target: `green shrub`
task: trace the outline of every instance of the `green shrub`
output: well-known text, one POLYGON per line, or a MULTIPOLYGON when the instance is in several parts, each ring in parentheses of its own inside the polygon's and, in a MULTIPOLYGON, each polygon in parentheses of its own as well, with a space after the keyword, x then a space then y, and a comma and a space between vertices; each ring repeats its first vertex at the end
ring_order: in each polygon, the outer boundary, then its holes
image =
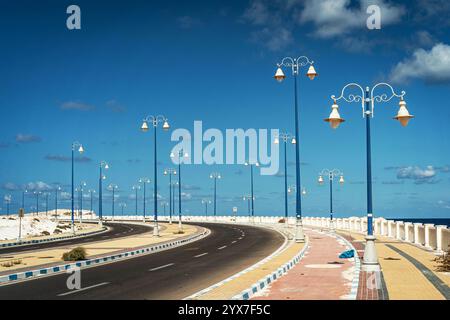
POLYGON ((440 256, 435 259, 435 260, 437 263, 437 271, 442 272, 450 272, 450 250, 446 252, 445 252, 440 256))
POLYGON ((41 234, 43 236, 48 236, 51 234, 47 231, 42 231, 41 234))
POLYGON ((65 261, 76 261, 85 260, 86 258, 86 251, 84 248, 80 247, 77 247, 68 252, 64 253, 62 259, 65 261))

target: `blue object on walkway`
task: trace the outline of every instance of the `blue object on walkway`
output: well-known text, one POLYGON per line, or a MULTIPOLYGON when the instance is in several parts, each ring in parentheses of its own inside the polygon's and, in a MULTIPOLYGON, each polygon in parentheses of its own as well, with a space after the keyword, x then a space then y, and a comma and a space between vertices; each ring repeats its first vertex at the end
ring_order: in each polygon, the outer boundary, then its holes
POLYGON ((354 256, 354 250, 350 250, 346 251, 340 254, 339 257, 340 259, 353 258, 354 256))

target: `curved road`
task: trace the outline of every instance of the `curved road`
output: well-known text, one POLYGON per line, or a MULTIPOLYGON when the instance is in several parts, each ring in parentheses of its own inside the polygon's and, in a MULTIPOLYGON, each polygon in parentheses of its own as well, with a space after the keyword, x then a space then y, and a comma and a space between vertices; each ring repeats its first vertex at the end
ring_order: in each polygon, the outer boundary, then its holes
POLYGON ((254 264, 270 254, 280 247, 284 240, 283 236, 274 231, 248 226, 213 224, 195 224, 206 226, 213 232, 206 238, 178 248, 86 269, 81 270, 81 290, 71 291, 67 288, 66 282, 69 276, 68 274, 57 275, 0 287, 0 299, 135 299, 150 299, 154 300, 181 299, 220 281, 254 264))
POLYGON ((120 223, 122 224, 110 223, 104 223, 104 225, 110 227, 108 231, 101 233, 79 238, 75 238, 53 242, 27 245, 15 247, 0 248, 0 255, 7 254, 31 251, 39 250, 58 247, 63 246, 87 243, 89 242, 109 240, 126 237, 151 231, 152 227, 143 225, 120 223))

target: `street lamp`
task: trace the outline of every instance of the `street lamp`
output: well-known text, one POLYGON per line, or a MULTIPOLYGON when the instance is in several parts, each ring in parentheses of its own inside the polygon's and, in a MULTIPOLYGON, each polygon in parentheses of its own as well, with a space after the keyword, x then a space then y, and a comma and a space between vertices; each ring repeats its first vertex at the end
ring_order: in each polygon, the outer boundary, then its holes
POLYGON ((175 203, 176 203, 175 199, 176 187, 180 184, 176 181, 174 182, 173 182, 171 187, 172 189, 172 208, 174 214, 175 212, 175 203))
POLYGON ((58 187, 55 187, 55 217, 57 221, 58 219, 58 192, 62 191, 60 186, 56 186, 58 187))
POLYGON ((44 194, 46 198, 46 216, 48 216, 48 206, 49 194, 50 193, 46 192, 44 194))
POLYGON ((135 190, 135 210, 136 220, 138 216, 138 190, 140 190, 140 186, 138 185, 133 185, 132 189, 135 190))
POLYGON ((164 170, 164 175, 169 175, 169 224, 172 224, 172 215, 174 208, 173 204, 172 197, 174 197, 174 194, 172 194, 172 175, 176 175, 176 170, 172 168, 169 168, 164 170))
POLYGON ((169 204, 165 201, 163 201, 161 202, 161 206, 162 206, 164 211, 162 212, 164 212, 164 216, 166 216, 166 212, 167 204, 169 204))
POLYGON ((250 195, 244 195, 243 197, 243 201, 247 201, 248 207, 248 217, 250 220, 251 216, 251 205, 252 199, 255 200, 255 197, 253 197, 250 195))
POLYGON ((22 191, 22 201, 21 208, 24 209, 25 209, 25 194, 29 193, 28 192, 28 190, 26 189, 22 191))
POLYGON ((78 151, 82 155, 84 151, 84 150, 83 146, 78 142, 77 141, 72 143, 71 164, 71 222, 72 232, 75 234, 74 212, 74 188, 75 190, 74 183, 74 155, 76 147, 78 151))
POLYGON ((79 215, 78 213, 80 224, 82 223, 82 219, 83 201, 83 191, 85 190, 82 188, 86 186, 86 182, 82 181, 81 183, 80 181, 80 186, 75 190, 78 192, 79 202, 79 215))
POLYGON ((286 227, 288 224, 288 199, 287 172, 287 144, 290 140, 291 144, 296 144, 296 142, 295 137, 288 133, 280 133, 278 137, 277 135, 274 142, 275 144, 279 144, 280 142, 280 138, 283 142, 284 146, 284 176, 285 198, 285 219, 286 227))
MULTIPOLYGON (((155 156, 154 161, 154 229, 153 236, 159 236, 158 219, 158 211, 157 196, 158 192, 157 183, 157 128, 160 123, 163 123, 162 127, 164 131, 168 131, 170 127, 167 118, 161 115, 155 116, 151 115, 146 117, 143 121, 141 128, 142 132, 147 132, 149 129, 148 124, 149 122, 153 125, 154 129, 154 152, 155 156)), ((145 220, 145 215, 144 218, 145 220)))
MULTIPOLYGON (((178 152, 177 156, 178 162, 178 193, 179 199, 178 197, 179 205, 179 231, 181 234, 182 230, 182 215, 181 198, 182 194, 181 193, 181 163, 183 158, 188 158, 189 154, 182 149, 181 148, 178 152)), ((170 155, 173 161, 176 155, 172 152, 170 155)))
POLYGON ((220 173, 216 172, 214 172, 210 174, 210 179, 213 179, 214 181, 214 219, 216 222, 217 204, 217 180, 222 178, 220 173))
POLYGON ((105 161, 101 161, 99 165, 99 189, 98 194, 99 192, 99 225, 102 226, 103 222, 103 209, 102 184, 103 180, 107 179, 105 175, 103 175, 103 169, 108 170, 109 168, 109 164, 105 161))
POLYGON ((110 184, 108 187, 108 189, 112 191, 112 221, 114 221, 115 209, 115 190, 119 189, 117 188, 119 187, 115 184, 110 184))
POLYGON ((371 156, 371 140, 370 119, 374 117, 374 110, 375 102, 388 102, 395 97, 399 98, 399 109, 397 115, 394 119, 399 121, 402 126, 406 126, 414 116, 410 115, 406 107, 406 102, 404 101, 405 91, 403 91, 399 94, 395 93, 393 87, 386 83, 378 83, 371 88, 366 87, 365 91, 361 85, 354 83, 349 83, 342 89, 341 94, 337 99, 335 95, 331 96, 333 102, 331 115, 325 121, 330 123, 331 127, 335 129, 344 121, 341 117, 338 111, 339 107, 336 102, 342 99, 349 103, 354 102, 361 103, 363 119, 366 118, 366 155, 367 177, 367 224, 368 228, 363 262, 363 271, 380 271, 375 245, 375 238, 373 234, 373 218, 372 195, 372 179, 371 156), (384 93, 380 95, 374 95, 374 90, 378 87, 387 87, 390 91, 390 95, 384 93), (361 95, 355 94, 351 94, 344 96, 345 90, 350 87, 358 88, 361 92, 361 95))
POLYGON ((124 212, 124 208, 127 206, 126 203, 119 203, 119 207, 121 208, 121 214, 123 220, 124 212))
POLYGON ((252 223, 254 223, 254 185, 253 170, 253 166, 259 167, 259 163, 257 162, 256 162, 252 164, 248 162, 244 162, 245 166, 250 166, 251 188, 251 209, 252 223))
POLYGON ((36 214, 38 217, 39 213, 39 195, 42 193, 39 191, 34 191, 34 193, 36 196, 36 214))
MULTIPOLYGON (((309 60, 309 58, 305 56, 301 56, 298 58, 285 57, 281 62, 277 64, 278 68, 274 77, 278 82, 282 82, 286 77, 281 67, 291 68, 294 79, 294 104, 295 108, 294 112, 295 120, 295 141, 299 142, 299 130, 298 107, 297 78, 298 77, 300 68, 310 65, 306 75, 311 80, 318 76, 313 65, 314 62, 309 60)), ((304 242, 305 240, 303 231, 302 220, 301 193, 300 195, 301 188, 300 169, 300 158, 299 143, 296 143, 296 215, 296 225, 295 238, 296 242, 304 242)))
POLYGON ((150 183, 150 179, 146 178, 140 178, 138 182, 143 184, 143 217, 143 221, 145 224, 146 208, 146 184, 150 183))
POLYGON ((90 211, 91 217, 92 219, 93 211, 93 194, 97 192, 96 191, 92 189, 91 189, 88 191, 90 195, 90 211))
POLYGON ((208 204, 211 204, 212 203, 211 200, 206 199, 202 199, 201 203, 205 205, 205 218, 207 221, 208 217, 208 204))
POLYGON ((328 176, 329 184, 330 206, 330 215, 331 231, 333 232, 335 231, 335 227, 333 217, 333 182, 335 178, 335 177, 339 176, 339 182, 341 185, 344 184, 344 176, 342 171, 338 169, 323 169, 319 174, 318 181, 319 185, 323 185, 324 183, 324 176, 328 176))

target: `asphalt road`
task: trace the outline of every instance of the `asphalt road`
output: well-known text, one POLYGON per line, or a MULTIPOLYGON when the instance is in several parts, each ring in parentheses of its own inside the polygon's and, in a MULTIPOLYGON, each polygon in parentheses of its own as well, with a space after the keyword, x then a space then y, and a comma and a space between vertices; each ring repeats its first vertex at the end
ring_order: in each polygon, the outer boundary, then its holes
POLYGON ((54 242, 49 243, 33 244, 23 246, 6 248, 0 248, 0 255, 24 252, 31 251, 41 250, 45 249, 58 247, 62 246, 82 244, 97 241, 101 241, 115 239, 119 238, 126 237, 151 231, 153 227, 140 225, 121 223, 122 224, 103 223, 111 229, 103 233, 93 235, 79 238, 75 238, 54 242))
POLYGON ((222 280, 252 265, 272 253, 283 243, 284 239, 279 233, 270 230, 248 226, 239 226, 215 224, 199 224, 206 226, 213 232, 206 238, 184 246, 157 253, 96 267, 81 270, 81 290, 70 291, 66 284, 69 274, 64 274, 37 279, 0 287, 0 299, 88 299, 145 299, 158 300, 181 299, 222 280))

